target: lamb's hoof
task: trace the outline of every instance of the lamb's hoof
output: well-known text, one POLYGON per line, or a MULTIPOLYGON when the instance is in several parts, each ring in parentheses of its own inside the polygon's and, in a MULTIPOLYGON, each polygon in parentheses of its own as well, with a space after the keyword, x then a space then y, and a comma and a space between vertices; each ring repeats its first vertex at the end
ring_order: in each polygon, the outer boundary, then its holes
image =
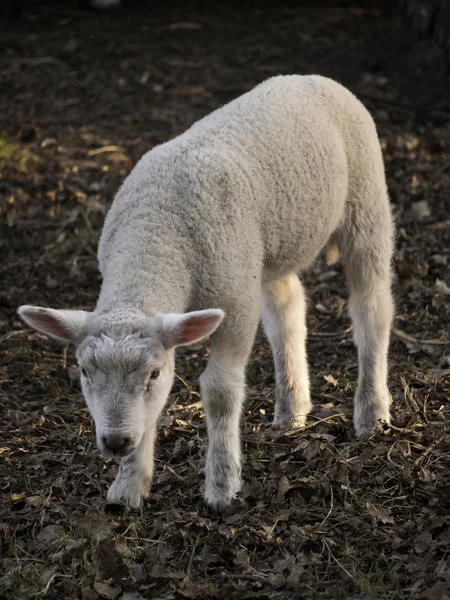
POLYGON ((236 479, 236 480, 228 483, 228 485, 206 485, 204 497, 206 503, 213 511, 220 514, 226 511, 231 505, 241 488, 241 481, 236 479))
POLYGON ((275 416, 271 426, 272 430, 280 430, 299 429, 304 428, 306 424, 306 415, 300 415, 293 417, 281 417, 275 416))
POLYGON ((363 412, 355 411, 354 418, 354 424, 356 435, 359 437, 369 437, 375 434, 375 432, 381 430, 385 426, 390 424, 390 417, 389 410, 378 410, 376 411, 369 411, 363 412))
POLYGON ((236 497, 236 494, 232 495, 229 495, 221 497, 213 496, 215 497, 207 496, 205 492, 205 501, 207 505, 214 513, 218 514, 222 514, 226 512, 230 507, 233 501, 236 497))
POLYGON ((205 497, 206 504, 211 511, 219 515, 224 514, 228 510, 231 505, 232 499, 228 500, 208 499, 205 497))
POLYGON ((133 509, 137 509, 140 507, 142 495, 143 495, 139 486, 131 484, 130 482, 123 482, 119 480, 115 480, 108 491, 107 498, 107 506, 121 506, 133 509))
POLYGON ((389 419, 384 419, 380 418, 375 421, 361 421, 355 422, 355 432, 358 437, 363 438, 367 438, 373 436, 377 431, 381 431, 384 427, 389 426, 389 419))
POLYGON ((390 407, 392 399, 387 389, 382 389, 376 392, 362 388, 357 390, 355 397, 354 424, 355 432, 358 437, 368 437, 374 435, 375 432, 383 428, 384 424, 390 425, 390 407))

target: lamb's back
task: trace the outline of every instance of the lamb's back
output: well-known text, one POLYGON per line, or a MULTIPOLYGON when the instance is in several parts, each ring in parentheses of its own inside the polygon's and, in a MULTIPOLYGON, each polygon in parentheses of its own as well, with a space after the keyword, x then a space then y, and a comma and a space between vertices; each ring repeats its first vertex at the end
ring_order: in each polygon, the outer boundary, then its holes
POLYGON ((165 244, 184 245, 183 252, 194 260, 198 254, 205 265, 205 257, 227 256, 229 262, 238 261, 239 257, 257 256, 268 269, 292 269, 302 256, 300 268, 311 262, 342 218, 347 191, 349 166, 356 162, 357 144, 354 139, 354 131, 360 131, 359 138, 364 139, 364 129, 374 127, 370 117, 358 100, 346 89, 332 80, 318 76, 281 76, 272 78, 197 122, 183 134, 147 153, 137 165, 122 187, 108 215, 98 254, 104 263, 111 246, 121 238, 126 240, 139 231, 142 246, 161 238, 161 230, 172 231, 165 244))
POLYGON ((196 174, 203 173, 206 179, 200 197, 204 203, 202 212, 212 219, 225 249, 243 252, 242 243, 247 253, 259 243, 266 270, 287 271, 308 266, 342 220, 349 181, 349 170, 358 159, 351 154, 359 147, 354 138, 356 131, 362 142, 367 127, 374 127, 366 110, 350 92, 334 81, 318 76, 280 76, 269 80, 198 122, 182 136, 189 149, 184 158, 189 165, 204 163, 205 169, 192 169, 196 174), (227 223, 233 223, 228 231, 223 231, 227 223), (227 247, 227 241, 230 236, 234 239, 227 247), (222 181, 227 184, 223 188, 217 183, 222 181), (223 200, 228 198, 225 189, 230 191, 227 203, 223 200))

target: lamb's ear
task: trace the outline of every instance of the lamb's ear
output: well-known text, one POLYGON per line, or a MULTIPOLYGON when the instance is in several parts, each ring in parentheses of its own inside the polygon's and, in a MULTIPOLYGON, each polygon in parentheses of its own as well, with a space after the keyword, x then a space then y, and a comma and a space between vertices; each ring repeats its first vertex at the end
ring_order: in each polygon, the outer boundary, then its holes
POLYGON ((25 305, 18 308, 18 313, 23 320, 29 325, 35 329, 61 341, 75 343, 80 342, 87 334, 87 322, 89 313, 81 310, 59 310, 25 305))
POLYGON ((221 323, 225 315, 224 311, 220 309, 211 309, 181 314, 167 314, 162 317, 160 332, 163 345, 167 348, 172 348, 176 346, 187 345, 192 344, 212 334, 221 323))

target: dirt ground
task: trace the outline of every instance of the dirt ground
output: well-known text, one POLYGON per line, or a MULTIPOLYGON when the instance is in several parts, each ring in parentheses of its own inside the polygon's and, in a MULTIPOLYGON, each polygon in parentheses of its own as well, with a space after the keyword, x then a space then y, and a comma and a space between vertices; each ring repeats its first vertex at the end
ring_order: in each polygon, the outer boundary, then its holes
POLYGON ((450 597, 450 271, 450 101, 439 54, 403 32, 394 19, 376 8, 360 8, 345 1, 318 5, 241 3, 241 7, 180 2, 141 3, 107 15, 86 11, 73 4, 46 0, 4 16, 0 31, 0 195, 1 199, 0 330, 1 439, 0 446, 0 599, 171 599, 188 598, 289 599, 293 598, 446 600, 450 597), (196 383, 208 353, 203 346, 179 354, 176 383, 161 424, 153 491, 140 513, 112 514, 104 512, 105 495, 117 467, 97 452, 91 419, 81 397, 74 354, 21 325, 14 311, 22 303, 93 309, 100 282, 96 264, 96 246, 104 214, 123 179, 144 151, 180 133, 195 120, 273 74, 294 72, 330 74, 352 88, 372 111, 380 133, 398 235, 394 266, 397 313, 390 352, 390 388, 393 399, 393 426, 369 440, 356 440, 350 418, 358 368, 346 308, 345 285, 340 267, 325 268, 322 258, 304 277, 310 296, 308 343, 314 410, 305 431, 275 433, 266 427, 273 413, 274 374, 268 345, 260 333, 248 369, 248 393, 242 430, 245 457, 243 493, 229 512, 219 518, 207 510, 202 499, 206 431, 196 383))

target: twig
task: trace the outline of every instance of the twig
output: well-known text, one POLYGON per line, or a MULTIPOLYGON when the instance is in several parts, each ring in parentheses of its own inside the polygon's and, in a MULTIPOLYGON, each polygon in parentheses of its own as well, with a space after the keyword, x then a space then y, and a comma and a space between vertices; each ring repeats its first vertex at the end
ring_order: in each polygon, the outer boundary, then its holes
POLYGON ((401 469, 401 465, 398 464, 394 462, 391 458, 391 453, 395 446, 400 440, 396 440, 392 445, 387 454, 387 459, 389 462, 390 463, 396 467, 401 469))
POLYGON ((175 374, 175 378, 179 380, 192 395, 200 396, 200 394, 194 390, 193 391, 192 387, 187 381, 177 374, 175 374))
POLYGON ((312 398, 314 398, 320 400, 328 399, 329 400, 336 401, 338 398, 335 396, 334 396, 331 394, 316 392, 311 391, 310 393, 312 398))
POLYGON ((444 434, 441 436, 436 440, 425 450, 423 454, 418 457, 414 462, 414 466, 416 467, 420 466, 424 459, 440 444, 447 438, 447 434, 444 434))
POLYGON ((450 228, 450 219, 448 219, 443 221, 434 223, 429 225, 429 229, 436 230, 444 230, 450 228))
POLYGON ((164 544, 167 543, 163 540, 158 540, 149 538, 133 537, 124 537, 123 539, 127 541, 134 542, 144 542, 147 544, 164 544))
POLYGON ((65 65, 62 61, 54 57, 48 56, 42 57, 21 58, 14 60, 9 67, 0 73, 1 74, 12 72, 17 72, 21 66, 36 66, 52 64, 59 65, 65 65))
POLYGON ((56 577, 67 578, 72 578, 72 575, 66 575, 56 572, 50 577, 50 578, 45 587, 41 590, 37 592, 31 594, 30 597, 35 597, 43 595, 46 595, 53 581, 56 577))
POLYGON ((413 396, 409 386, 406 381, 404 377, 401 377, 401 381, 404 391, 404 398, 410 412, 413 415, 420 412, 419 406, 417 404, 413 396), (414 410, 411 409, 410 403, 410 401, 412 405, 414 410))
POLYGON ((326 521, 328 519, 332 512, 334 507, 334 502, 333 489, 330 485, 331 499, 330 508, 327 514, 320 524, 319 526, 322 526, 326 521))
POLYGON ((119 146, 110 145, 108 146, 104 146, 87 152, 87 156, 93 156, 104 153, 111 152, 124 152, 123 148, 119 146))
POLYGON ((235 578, 251 580, 256 581, 263 579, 267 579, 268 577, 269 576, 264 573, 253 574, 245 573, 231 573, 223 572, 224 571, 220 572, 220 576, 223 578, 235 578))
MULTIPOLYGON (((415 433, 415 429, 403 428, 395 426, 391 423, 388 424, 390 425, 387 425, 388 428, 400 433, 415 433)), ((406 440, 401 440, 404 441, 406 440)))
POLYGON ((183 410, 198 409, 202 407, 202 402, 201 400, 196 402, 185 406, 180 406, 179 405, 178 410, 183 410))
POLYGON ((424 340, 419 340, 400 330, 394 327, 393 326, 392 332, 396 335, 403 341, 412 343, 420 345, 450 345, 450 340, 440 340, 436 339, 424 340))
POLYGON ((185 580, 186 581, 189 577, 191 570, 195 554, 195 552, 200 535, 200 533, 196 538, 193 544, 193 547, 190 556, 188 564, 186 569, 185 580))
POLYGON ((323 542, 327 548, 329 555, 350 578, 354 581, 358 583, 359 583, 355 578, 340 562, 333 554, 325 538, 323 538, 323 542))
POLYGON ((326 417, 319 420, 314 423, 301 428, 290 430, 285 431, 283 432, 284 436, 291 436, 302 432, 308 429, 314 428, 315 427, 321 423, 325 422, 338 417, 344 420, 345 420, 346 416, 342 413, 337 413, 337 414, 326 417))
POLYGON ((350 327, 343 331, 335 332, 318 332, 310 333, 308 334, 308 338, 313 339, 318 338, 316 339, 325 338, 331 339, 336 338, 343 337, 351 332, 352 328, 350 327))
POLYGON ((166 469, 170 472, 176 477, 180 480, 183 480, 183 477, 179 475, 179 474, 175 472, 173 468, 172 468, 167 464, 163 466, 166 469))
POLYGON ((29 333, 32 333, 33 330, 29 329, 20 329, 22 330, 17 330, 9 332, 0 337, 0 344, 7 340, 11 338, 29 333))

